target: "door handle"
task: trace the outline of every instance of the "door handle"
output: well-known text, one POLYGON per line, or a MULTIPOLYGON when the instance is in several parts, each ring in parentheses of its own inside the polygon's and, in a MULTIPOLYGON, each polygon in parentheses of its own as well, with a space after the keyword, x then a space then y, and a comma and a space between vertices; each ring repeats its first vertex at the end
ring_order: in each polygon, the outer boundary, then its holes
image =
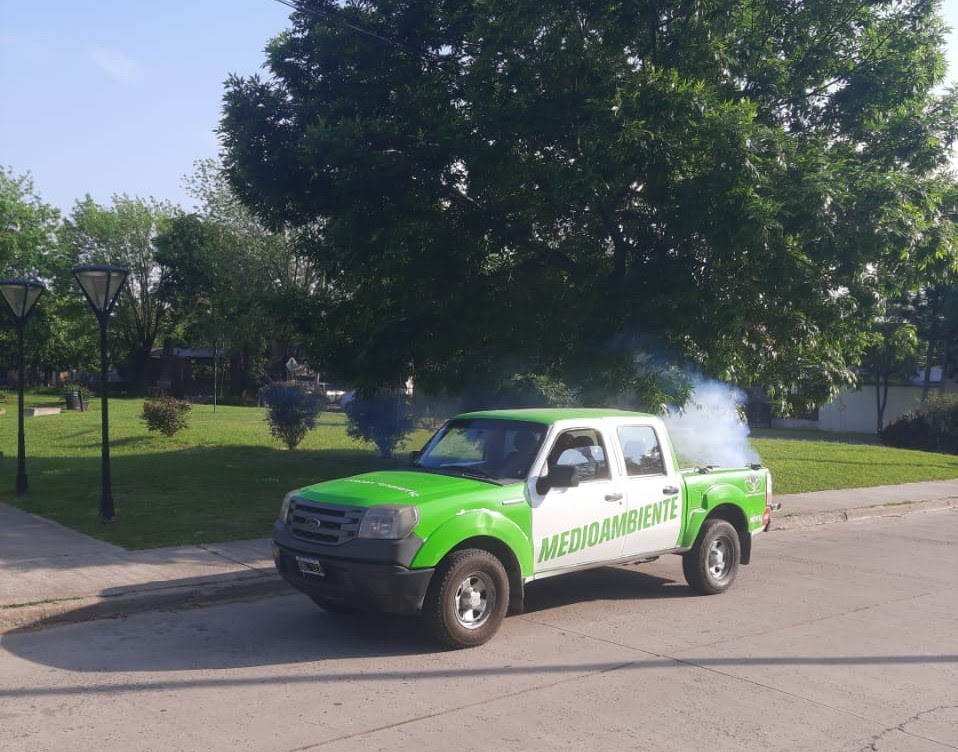
POLYGON ((679 493, 679 489, 674 486, 666 486, 662 491, 663 494, 668 496, 675 495, 679 493))
POLYGON ((609 493, 611 494, 606 494, 604 498, 607 502, 611 502, 620 501, 624 498, 622 493, 609 493))

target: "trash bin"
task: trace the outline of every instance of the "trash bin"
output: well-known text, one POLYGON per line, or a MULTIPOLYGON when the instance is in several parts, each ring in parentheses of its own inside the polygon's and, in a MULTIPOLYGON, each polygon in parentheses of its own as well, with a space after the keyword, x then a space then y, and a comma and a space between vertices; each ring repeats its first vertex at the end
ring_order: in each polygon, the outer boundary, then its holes
POLYGON ((82 393, 78 391, 66 393, 65 397, 67 410, 75 410, 84 411, 86 406, 82 393))

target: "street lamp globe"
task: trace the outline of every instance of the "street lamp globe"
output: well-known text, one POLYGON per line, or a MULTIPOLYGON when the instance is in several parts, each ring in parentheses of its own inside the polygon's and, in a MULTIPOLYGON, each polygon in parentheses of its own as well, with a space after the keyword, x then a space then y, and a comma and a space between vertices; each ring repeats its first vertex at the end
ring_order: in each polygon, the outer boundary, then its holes
POLYGON ((17 279, 0 281, 0 292, 11 313, 18 322, 24 321, 45 289, 43 284, 35 280, 17 279))
POLYGON ((107 316, 112 312, 121 289, 129 274, 129 270, 108 264, 95 264, 75 267, 72 271, 73 275, 83 290, 89 303, 98 317, 107 316))

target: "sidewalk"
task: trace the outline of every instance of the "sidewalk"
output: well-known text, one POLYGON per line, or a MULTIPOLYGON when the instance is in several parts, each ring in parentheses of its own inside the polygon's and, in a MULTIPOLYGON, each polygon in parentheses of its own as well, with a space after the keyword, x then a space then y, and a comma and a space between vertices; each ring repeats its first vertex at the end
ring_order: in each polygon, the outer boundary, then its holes
MULTIPOLYGON (((0 502, 0 634, 17 629, 56 623, 118 617, 145 611, 179 608, 248 599, 295 592, 275 574, 268 539, 131 551, 94 539, 0 502)), ((945 508, 958 508, 958 479, 880 487, 776 496, 783 508, 774 514, 771 530, 778 530, 945 508)))

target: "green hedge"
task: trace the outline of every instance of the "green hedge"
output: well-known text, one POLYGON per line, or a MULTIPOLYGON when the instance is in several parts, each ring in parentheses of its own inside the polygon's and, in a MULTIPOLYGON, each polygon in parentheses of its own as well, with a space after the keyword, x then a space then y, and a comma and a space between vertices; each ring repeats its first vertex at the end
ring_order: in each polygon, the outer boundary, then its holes
POLYGON ((893 447, 954 454, 958 454, 958 395, 935 395, 927 399, 918 410, 904 414, 890 423, 881 433, 882 442, 893 447))

